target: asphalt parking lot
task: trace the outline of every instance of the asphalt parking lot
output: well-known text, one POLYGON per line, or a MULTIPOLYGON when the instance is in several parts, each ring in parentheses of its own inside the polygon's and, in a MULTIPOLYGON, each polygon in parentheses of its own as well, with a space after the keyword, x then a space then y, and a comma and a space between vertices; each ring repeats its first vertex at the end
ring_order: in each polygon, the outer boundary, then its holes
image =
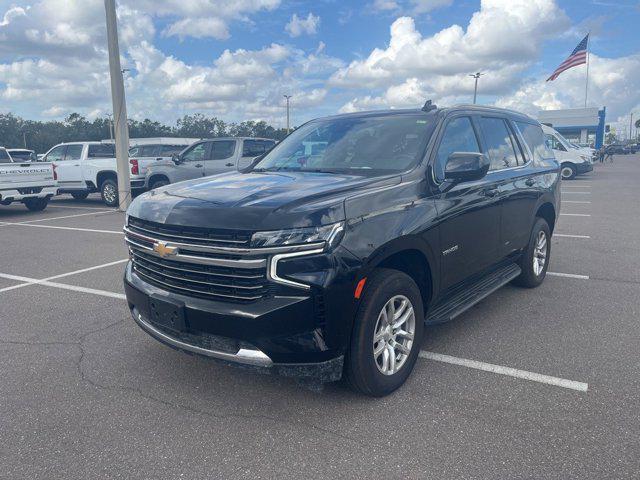
POLYGON ((593 173, 563 183, 563 205, 552 244, 551 276, 535 291, 506 286, 449 324, 427 328, 423 354, 406 385, 388 398, 372 399, 359 396, 338 385, 327 385, 321 390, 302 387, 290 379, 254 374, 176 352, 148 337, 132 321, 124 300, 121 278, 127 253, 121 232, 124 214, 104 208, 96 196, 79 203, 66 196, 55 198, 45 212, 31 213, 21 205, 0 208, 0 358, 2 374, 0 397, 0 478, 531 478, 637 478, 640 463, 640 155, 616 156, 613 164, 597 165, 593 173))

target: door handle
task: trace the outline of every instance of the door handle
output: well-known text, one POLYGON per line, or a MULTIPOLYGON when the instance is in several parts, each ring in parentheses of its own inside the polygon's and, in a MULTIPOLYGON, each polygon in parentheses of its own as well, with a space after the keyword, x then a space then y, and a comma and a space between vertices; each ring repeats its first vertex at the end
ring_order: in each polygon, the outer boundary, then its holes
POLYGON ((484 190, 483 191, 484 195, 490 197, 494 197, 499 193, 498 189, 486 189, 484 190))
POLYGON ((232 163, 226 163, 225 166, 230 167, 235 165, 232 163))
POLYGON ((196 168, 200 168, 204 166, 201 164, 196 164, 195 166, 196 168))
POLYGON ((157 156, 156 161, 162 160, 162 157, 158 157, 157 156))
POLYGON ((529 178, 525 180, 525 185, 531 187, 535 185, 535 180, 531 178, 529 178))

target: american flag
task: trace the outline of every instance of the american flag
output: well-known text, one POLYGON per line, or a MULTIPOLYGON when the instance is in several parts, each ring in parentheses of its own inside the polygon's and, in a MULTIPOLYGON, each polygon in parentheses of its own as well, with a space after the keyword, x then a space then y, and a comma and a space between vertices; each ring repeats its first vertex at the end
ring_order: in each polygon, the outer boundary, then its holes
POLYGON ((588 41, 589 33, 584 38, 576 47, 568 58, 562 63, 561 63, 553 73, 546 81, 552 81, 556 79, 561 73, 575 66, 581 65, 586 63, 588 41))

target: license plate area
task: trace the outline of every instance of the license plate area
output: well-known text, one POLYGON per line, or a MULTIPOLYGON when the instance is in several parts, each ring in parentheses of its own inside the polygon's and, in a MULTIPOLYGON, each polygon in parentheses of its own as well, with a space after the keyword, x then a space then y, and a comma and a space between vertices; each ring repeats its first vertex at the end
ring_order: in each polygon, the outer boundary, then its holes
POLYGON ((184 304, 176 302, 169 301, 164 298, 156 296, 149 296, 149 310, 150 320, 154 323, 158 325, 172 330, 181 332, 186 330, 184 304))

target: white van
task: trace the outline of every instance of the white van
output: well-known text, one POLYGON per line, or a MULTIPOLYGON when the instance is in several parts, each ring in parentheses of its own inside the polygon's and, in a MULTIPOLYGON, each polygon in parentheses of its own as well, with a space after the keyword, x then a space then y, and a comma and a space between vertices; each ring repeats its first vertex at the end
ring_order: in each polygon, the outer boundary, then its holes
POLYGON ((542 127, 545 134, 546 140, 548 147, 552 149, 556 158, 561 165, 561 175, 563 180, 569 180, 575 178, 577 175, 592 171, 593 167, 592 159, 589 154, 586 154, 581 151, 576 149, 558 132, 554 129, 543 124, 542 127))

